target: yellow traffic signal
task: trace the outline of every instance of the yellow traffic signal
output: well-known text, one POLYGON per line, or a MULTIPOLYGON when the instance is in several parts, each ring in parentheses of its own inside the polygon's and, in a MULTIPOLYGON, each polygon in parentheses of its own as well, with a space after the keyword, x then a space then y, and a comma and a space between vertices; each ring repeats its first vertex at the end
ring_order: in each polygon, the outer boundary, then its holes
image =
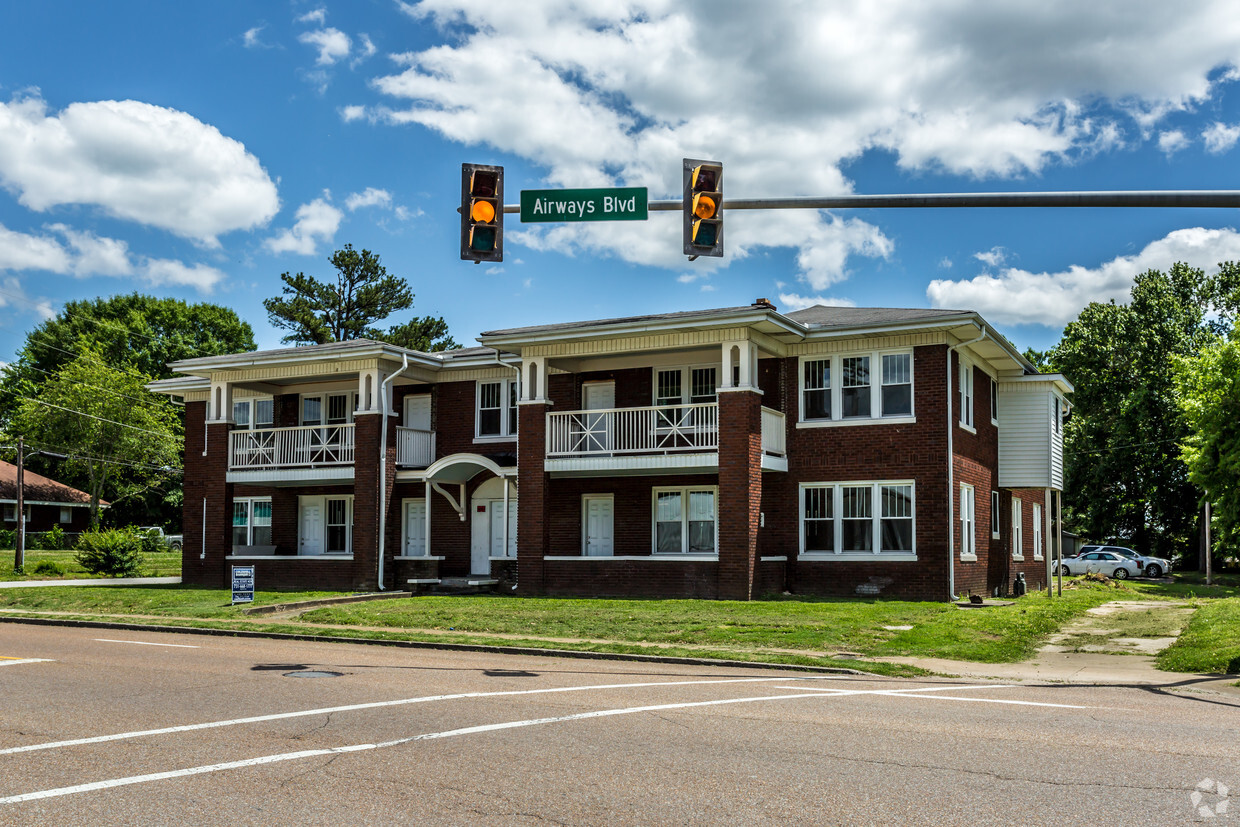
POLYGON ((717 162, 683 159, 683 225, 684 253, 689 256, 691 261, 702 255, 718 257, 723 256, 723 242, 722 209, 723 205, 722 184, 723 171, 721 163, 717 162))
POLYGON ((461 215, 461 259, 475 262, 488 261, 502 261, 503 217, 503 167, 472 164, 463 164, 461 205, 458 210, 461 215))

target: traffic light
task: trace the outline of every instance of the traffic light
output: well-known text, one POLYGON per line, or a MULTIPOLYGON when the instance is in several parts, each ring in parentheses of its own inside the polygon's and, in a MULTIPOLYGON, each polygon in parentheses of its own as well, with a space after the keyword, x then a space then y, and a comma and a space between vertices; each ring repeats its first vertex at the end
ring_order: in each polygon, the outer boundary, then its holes
POLYGON ((691 261, 702 255, 718 257, 723 256, 723 223, 722 218, 723 196, 723 171, 721 162, 683 159, 683 228, 684 252, 691 261))
POLYGON ((489 261, 499 262, 503 260, 503 167, 464 163, 462 167, 461 221, 461 259, 474 262, 489 261))

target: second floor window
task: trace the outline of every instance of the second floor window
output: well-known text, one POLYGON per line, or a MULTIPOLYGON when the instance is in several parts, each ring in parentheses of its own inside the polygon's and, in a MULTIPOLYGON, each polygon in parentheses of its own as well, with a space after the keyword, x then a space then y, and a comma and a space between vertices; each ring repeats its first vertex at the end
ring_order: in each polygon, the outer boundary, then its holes
POLYGON ((273 424, 273 400, 269 397, 249 400, 235 401, 233 405, 233 420, 237 428, 270 428, 273 424))
POLYGON ((517 433, 517 384, 515 380, 478 381, 477 387, 476 436, 481 437, 512 437, 517 433))
POLYGON ((960 408, 960 425, 970 428, 974 427, 974 388, 973 365, 961 358, 959 376, 960 408))
POLYGON ((850 355, 826 356, 802 359, 800 373, 800 422, 805 423, 827 423, 835 421, 909 417, 913 415, 913 355, 911 351, 900 351, 850 355))

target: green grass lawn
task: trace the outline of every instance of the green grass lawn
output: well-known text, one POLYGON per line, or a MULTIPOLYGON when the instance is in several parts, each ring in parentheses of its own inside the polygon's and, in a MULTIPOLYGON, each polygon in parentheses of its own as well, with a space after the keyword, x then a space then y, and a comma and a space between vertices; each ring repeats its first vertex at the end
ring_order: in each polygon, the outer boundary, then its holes
MULTIPOLYGON (((90 578, 101 576, 88 573, 77 561, 73 550, 27 550, 22 575, 14 572, 14 549, 0 551, 0 580, 29 580, 90 578), (50 561, 61 567, 63 574, 35 574, 34 569, 40 561, 50 561)), ((181 572, 181 551, 169 551, 141 555, 140 576, 179 576, 181 572)))
MULTIPOLYGON (((77 617, 152 616, 162 624, 254 629, 330 636, 473 643, 616 652, 634 652, 770 662, 849 665, 907 675, 916 671, 868 660, 888 656, 930 657, 996 663, 1028 660, 1049 635, 1091 608, 1113 600, 1189 600, 1202 607, 1177 644, 1159 659, 1160 668, 1176 671, 1240 669, 1240 597, 1234 584, 1207 589, 1199 584, 1095 583, 1072 579, 1060 598, 1034 593, 1007 605, 968 610, 944 603, 877 600, 775 599, 750 602, 679 600, 526 598, 507 596, 423 596, 317 608, 292 617, 272 618, 246 617, 241 606, 231 607, 229 591, 173 586, 141 587, 57 587, 0 590, 0 613, 35 612, 77 617)), ((325 592, 258 592, 257 606, 341 595, 325 592)))

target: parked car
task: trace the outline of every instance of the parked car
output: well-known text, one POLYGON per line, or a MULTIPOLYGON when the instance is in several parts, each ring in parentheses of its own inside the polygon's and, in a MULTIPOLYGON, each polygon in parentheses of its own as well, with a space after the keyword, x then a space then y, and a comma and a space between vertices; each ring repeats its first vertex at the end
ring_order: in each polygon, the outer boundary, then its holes
POLYGON ((1082 553, 1075 557, 1065 559, 1053 567, 1056 574, 1061 570, 1064 575, 1098 573, 1117 579, 1125 579, 1140 571, 1136 561, 1110 551, 1091 551, 1082 553))
POLYGON ((181 551, 183 544, 183 535, 179 534, 166 534, 161 526, 141 526, 138 530, 144 533, 156 535, 170 550, 177 551, 181 551))
POLYGON ((1130 548, 1111 545, 1089 545, 1082 547, 1080 554, 1096 551, 1103 551, 1116 554, 1136 562, 1138 573, 1144 573, 1147 577, 1156 578, 1170 572, 1172 568, 1172 562, 1166 559, 1143 555, 1139 554, 1130 548))

